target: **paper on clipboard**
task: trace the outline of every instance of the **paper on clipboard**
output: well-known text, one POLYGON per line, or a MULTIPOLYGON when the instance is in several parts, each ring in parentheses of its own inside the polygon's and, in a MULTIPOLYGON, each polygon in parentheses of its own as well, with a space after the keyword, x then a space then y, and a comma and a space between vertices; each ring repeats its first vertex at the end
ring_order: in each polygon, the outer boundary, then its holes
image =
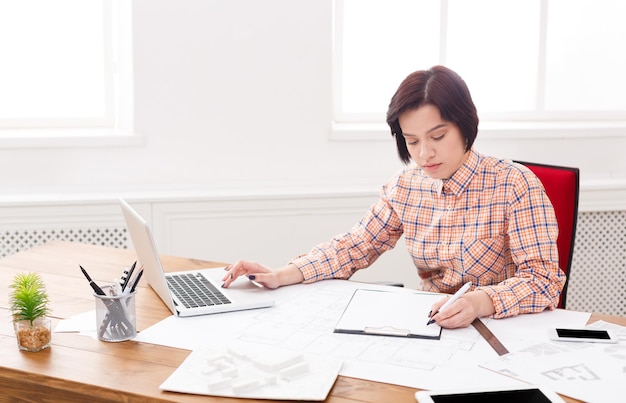
POLYGON ((440 300, 443 296, 437 294, 417 292, 399 292, 363 289, 357 289, 336 325, 334 333, 343 333, 391 336, 432 339, 440 340, 442 328, 436 324, 427 325, 428 316, 432 306, 435 302, 440 300))

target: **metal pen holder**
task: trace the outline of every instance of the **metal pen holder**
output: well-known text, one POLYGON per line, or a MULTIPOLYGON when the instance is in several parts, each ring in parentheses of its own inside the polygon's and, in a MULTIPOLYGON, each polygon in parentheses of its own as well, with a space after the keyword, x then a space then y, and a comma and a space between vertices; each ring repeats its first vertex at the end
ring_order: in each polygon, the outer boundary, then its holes
POLYGON ((112 286, 106 286, 102 288, 106 295, 99 295, 94 292, 96 308, 97 334, 99 340, 110 342, 119 342, 129 340, 136 336, 136 318, 135 299, 136 291, 126 294, 115 295, 112 291, 112 286))

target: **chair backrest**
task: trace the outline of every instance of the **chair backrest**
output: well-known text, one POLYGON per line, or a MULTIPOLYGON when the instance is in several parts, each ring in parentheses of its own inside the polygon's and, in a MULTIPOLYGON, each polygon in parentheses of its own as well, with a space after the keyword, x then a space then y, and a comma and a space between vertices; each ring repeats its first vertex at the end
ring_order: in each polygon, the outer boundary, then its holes
POLYGON ((566 304, 566 294, 569 281, 572 258, 574 247, 578 210, 579 188, 579 168, 550 165, 520 161, 514 161, 520 164, 527 166, 540 180, 543 184, 547 194, 554 208, 559 229, 557 244, 559 256, 559 264, 561 268, 565 273, 567 278, 564 288, 560 297, 559 308, 565 308, 566 304))

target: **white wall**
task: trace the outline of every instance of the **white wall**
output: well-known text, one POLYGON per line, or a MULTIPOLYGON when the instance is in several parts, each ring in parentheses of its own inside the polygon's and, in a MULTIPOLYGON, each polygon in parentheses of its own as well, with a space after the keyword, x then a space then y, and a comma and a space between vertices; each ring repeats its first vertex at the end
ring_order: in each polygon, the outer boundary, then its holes
MULTIPOLYGON (((332 115, 332 0, 135 0, 133 10, 135 95, 135 130, 144 140, 133 146, 26 148, 0 148, 0 198, 19 202, 35 193, 37 200, 87 199, 104 191, 108 195, 126 195, 140 189, 146 199, 155 188, 161 196, 169 190, 231 188, 239 192, 273 192, 275 188, 298 194, 300 188, 332 187, 343 190, 353 185, 375 194, 381 184, 401 166, 391 136, 383 130, 381 140, 339 141, 330 139, 332 115)), ((509 158, 579 166, 582 171, 581 207, 591 199, 615 209, 625 208, 626 190, 626 135, 620 132, 598 137, 592 127, 587 136, 549 137, 538 131, 525 138, 506 139, 495 130, 477 139, 477 151, 509 158)))
MULTIPOLYGON (((269 182, 281 184, 360 183, 376 188, 400 166, 391 137, 383 131, 380 141, 349 142, 329 140, 331 121, 332 2, 328 0, 185 0, 134 0, 135 132, 145 137, 145 144, 128 147, 66 147, 47 149, 0 149, 1 192, 86 189, 175 185, 206 188, 218 183, 258 185, 269 182)), ((478 151, 514 158, 569 164, 582 167, 583 179, 599 177, 626 178, 625 137, 600 138, 507 140, 496 138, 478 138, 478 151)))
POLYGON ((91 189, 99 187, 168 185, 172 184, 206 187, 216 183, 309 183, 366 181, 377 185, 399 166, 389 137, 385 143, 354 144, 328 141, 331 119, 331 2, 314 0, 301 1, 279 0, 231 0, 211 1, 137 0, 134 5, 135 132, 145 137, 145 144, 136 147, 25 149, 0 149, 0 170, 8 174, 2 175, 4 191, 48 189, 91 189))

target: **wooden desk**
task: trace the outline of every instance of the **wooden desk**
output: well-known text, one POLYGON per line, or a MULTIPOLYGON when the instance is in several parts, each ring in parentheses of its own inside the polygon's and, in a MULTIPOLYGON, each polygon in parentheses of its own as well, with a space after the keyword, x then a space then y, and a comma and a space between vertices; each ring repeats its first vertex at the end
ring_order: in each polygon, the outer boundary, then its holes
MULTIPOLYGON (((94 298, 86 281, 79 269, 79 264, 86 268, 96 282, 105 283, 111 281, 112 273, 117 273, 136 259, 134 251, 67 242, 51 242, 0 260, 0 313, 4 317, 0 321, 0 401, 119 402, 233 402, 242 403, 242 399, 233 399, 191 395, 161 391, 158 387, 186 358, 190 351, 131 341, 116 343, 109 343, 70 333, 53 333, 51 348, 37 353, 22 352, 18 349, 8 309, 8 285, 16 273, 32 271, 40 274, 46 283, 52 304, 52 316, 56 321, 94 309, 94 298)), ((417 389, 339 376, 326 401, 335 403, 392 401, 415 403, 414 394, 417 389)), ((138 330, 142 330, 169 316, 170 312, 150 288, 143 284, 136 298, 138 330)), ((215 267, 221 264, 176 257, 161 257, 166 271, 172 271, 204 267, 215 267)), ((626 326, 626 318, 593 314, 591 321, 602 319, 626 326)))

